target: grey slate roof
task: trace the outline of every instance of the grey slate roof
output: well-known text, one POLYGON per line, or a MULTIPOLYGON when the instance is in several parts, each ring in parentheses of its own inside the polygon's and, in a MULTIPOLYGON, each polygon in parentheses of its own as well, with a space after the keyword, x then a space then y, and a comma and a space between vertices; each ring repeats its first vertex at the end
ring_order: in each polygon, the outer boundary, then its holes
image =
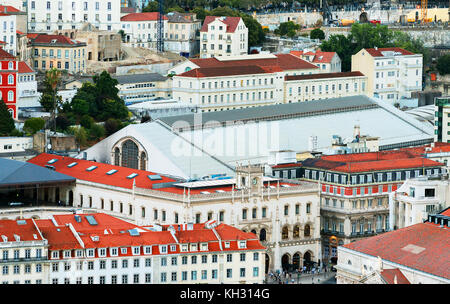
POLYGON ((37 184, 67 182, 74 182, 76 179, 70 176, 53 171, 47 168, 38 166, 30 163, 8 159, 0 158, 0 187, 5 187, 11 185, 37 184))
POLYGON ((157 73, 146 73, 142 74, 138 74, 122 75, 116 75, 111 77, 115 79, 119 82, 119 84, 138 83, 148 82, 165 81, 167 80, 167 77, 165 77, 157 73))
MULTIPOLYGON (((285 116, 294 117, 323 115, 329 113, 353 111, 370 108, 376 108, 379 106, 365 95, 345 97, 293 103, 272 105, 239 109, 211 112, 202 112, 201 116, 203 123, 210 121, 216 121, 222 123, 236 121, 244 121, 253 120, 253 121, 282 119, 285 116)), ((188 114, 176 116, 160 118, 163 123, 170 126, 179 121, 187 122, 191 126, 197 121, 199 114, 188 114)))

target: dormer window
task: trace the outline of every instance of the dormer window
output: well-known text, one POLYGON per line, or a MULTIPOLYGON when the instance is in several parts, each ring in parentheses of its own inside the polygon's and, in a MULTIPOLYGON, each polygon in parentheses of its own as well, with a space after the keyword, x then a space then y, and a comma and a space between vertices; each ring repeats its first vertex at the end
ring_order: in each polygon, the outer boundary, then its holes
POLYGON ((167 253, 167 245, 161 245, 159 246, 160 252, 161 253, 167 253))
POLYGON ((230 243, 228 240, 226 243, 225 241, 224 247, 226 248, 230 248, 230 243))
POLYGON ((52 258, 53 259, 58 259, 59 257, 59 251, 52 251, 52 256, 51 254, 52 258))
POLYGON ((201 246, 201 251, 207 251, 208 249, 208 243, 202 243, 201 246))
POLYGON ((125 247, 121 248, 121 254, 127 254, 127 249, 128 248, 125 247))
POLYGON ((197 251, 197 244, 190 244, 190 251, 197 251))
POLYGON ((133 255, 139 255, 140 253, 140 247, 133 247, 133 255))
POLYGON ((76 250, 76 254, 75 252, 76 257, 83 257, 83 250, 76 250))
POLYGON ((64 253, 64 258, 70 258, 71 256, 71 251, 69 250, 65 250, 64 253))
POLYGON ((118 248, 110 248, 110 255, 113 256, 118 256, 118 248))
POLYGON ((176 245, 170 245, 170 251, 172 251, 172 252, 176 251, 176 245))
POLYGON ((181 252, 187 252, 188 250, 188 245, 186 244, 182 244, 181 247, 181 252))
POLYGON ((242 249, 245 248, 246 248, 246 241, 239 241, 238 244, 238 248, 242 249))
POLYGON ((152 254, 152 247, 150 246, 144 246, 144 254, 152 254))
POLYGON ((98 253, 99 257, 105 257, 106 255, 106 248, 100 248, 99 250, 98 248, 98 253))
POLYGON ((88 249, 87 252, 87 257, 94 257, 95 253, 95 250, 93 249, 88 249))

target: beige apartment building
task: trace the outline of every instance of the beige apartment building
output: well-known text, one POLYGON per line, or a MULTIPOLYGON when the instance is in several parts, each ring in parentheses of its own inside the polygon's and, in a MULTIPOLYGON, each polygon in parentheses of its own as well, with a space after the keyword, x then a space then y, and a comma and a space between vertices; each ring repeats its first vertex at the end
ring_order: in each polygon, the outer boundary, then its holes
POLYGON ((200 30, 200 58, 206 58, 224 56, 236 56, 243 55, 248 53, 248 30, 241 17, 228 17, 206 16, 202 27, 200 30))
POLYGON ((369 97, 376 97, 389 102, 394 103, 403 98, 411 98, 411 93, 417 91, 422 91, 422 77, 423 59, 421 54, 415 54, 400 48, 395 47, 391 48, 375 48, 369 49, 362 49, 356 54, 352 56, 352 71, 359 71, 368 77, 368 84, 367 88, 369 97))
POLYGON ((115 32, 98 30, 96 27, 89 23, 85 23, 80 29, 69 29, 56 31, 56 34, 65 36, 76 40, 86 44, 87 61, 115 61, 121 59, 121 48, 122 38, 120 34, 115 32))
POLYGON ((165 41, 167 48, 167 50, 188 57, 198 54, 199 50, 198 43, 198 33, 201 27, 201 21, 195 18, 195 14, 191 13, 185 13, 171 12, 167 14, 168 20, 168 27, 167 29, 168 37, 165 41))
POLYGON ((367 77, 360 72, 341 72, 339 73, 324 73, 307 75, 285 76, 284 85, 284 93, 283 102, 286 103, 299 102, 311 100, 317 100, 358 95, 363 95, 367 93, 366 89, 367 77))
POLYGON ((86 50, 86 43, 74 40, 64 36, 65 35, 55 35, 39 34, 30 40, 30 44, 32 49, 31 60, 31 64, 34 70, 44 72, 52 68, 58 68, 56 69, 66 70, 70 73, 78 74, 79 73, 85 73, 87 65, 86 61, 87 57, 86 50))

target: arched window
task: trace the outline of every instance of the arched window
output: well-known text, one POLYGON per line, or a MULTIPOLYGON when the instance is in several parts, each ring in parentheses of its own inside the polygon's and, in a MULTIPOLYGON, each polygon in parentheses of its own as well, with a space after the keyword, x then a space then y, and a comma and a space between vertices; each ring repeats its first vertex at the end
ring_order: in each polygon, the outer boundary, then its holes
POLYGON ((186 67, 185 69, 185 73, 186 72, 191 70, 191 67, 186 67))
POLYGON ((266 241, 266 229, 262 228, 264 229, 261 229, 260 234, 260 238, 259 236, 260 241, 266 241))
POLYGON ((295 225, 293 231, 293 237, 295 238, 299 238, 300 236, 300 227, 297 225, 295 225))
POLYGON ((10 112, 11 117, 14 117, 14 110, 12 109, 8 109, 9 114, 10 112))
POLYGON ((8 84, 14 84, 14 77, 11 73, 9 76, 8 74, 8 84))
POLYGON ((117 146, 114 150, 114 165, 119 166, 120 166, 120 151, 118 147, 117 146))
POLYGON ((12 70, 13 68, 14 70, 14 63, 13 62, 9 62, 8 65, 8 69, 12 70))
POLYGON ((12 91, 8 91, 8 101, 14 101, 14 92, 12 91))
POLYGON ((288 228, 286 225, 284 228, 283 226, 282 233, 282 238, 283 240, 288 239, 288 228))
POLYGON ((125 167, 131 168, 138 169, 138 146, 131 140, 127 140, 123 143, 122 148, 122 166, 125 167))
POLYGON ((146 153, 144 152, 141 153, 140 166, 140 170, 146 170, 146 153))
POLYGON ((310 225, 306 224, 308 225, 305 225, 304 232, 304 236, 306 237, 310 236, 310 225))

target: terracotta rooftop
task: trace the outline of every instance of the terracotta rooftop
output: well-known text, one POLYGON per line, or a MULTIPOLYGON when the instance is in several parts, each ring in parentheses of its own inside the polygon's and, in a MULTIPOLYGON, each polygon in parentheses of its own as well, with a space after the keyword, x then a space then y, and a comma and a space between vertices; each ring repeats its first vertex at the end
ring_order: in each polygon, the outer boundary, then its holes
POLYGON ((234 33, 241 19, 241 17, 230 17, 210 16, 206 16, 201 29, 200 28, 200 32, 207 32, 208 30, 208 24, 219 18, 221 19, 219 19, 225 26, 226 24, 226 32, 230 33, 234 33))
POLYGON ((12 60, 10 59, 15 59, 16 57, 4 50, 5 49, 0 48, 0 60, 3 59, 12 60))
POLYGON ((400 269, 396 268, 394 269, 383 269, 380 273, 381 276, 384 281, 388 284, 410 284, 409 280, 403 274, 400 269))
POLYGON ((310 62, 319 63, 331 63, 331 62, 333 58, 336 54, 336 52, 324 52, 319 50, 315 52, 310 52, 312 51, 307 52, 295 50, 293 50, 289 52, 291 54, 298 57, 307 56, 312 56, 310 62))
POLYGON ((342 247, 376 257, 380 257, 385 260, 443 278, 450 279, 450 230, 447 228, 442 228, 435 224, 426 222, 417 224, 353 242, 345 245, 342 247))
POLYGON ((374 49, 376 48, 371 48, 365 49, 371 56, 376 57, 382 57, 384 56, 382 52, 389 51, 391 51, 401 53, 401 55, 414 55, 416 54, 398 47, 393 47, 391 48, 380 48, 374 49))
POLYGON ((201 68, 212 67, 231 66, 238 67, 248 65, 255 65, 263 67, 279 67, 283 71, 291 70, 308 69, 318 69, 317 66, 295 56, 290 54, 275 54, 276 58, 243 59, 233 60, 227 60, 221 61, 215 58, 195 59, 190 59, 191 63, 192 62, 201 68))
MULTIPOLYGON (((142 13, 132 13, 121 17, 121 21, 126 21, 130 22, 137 21, 157 21, 159 18, 159 13, 157 12, 144 12, 142 13)), ((165 17, 164 14, 162 18, 163 20, 167 20, 168 19, 166 15, 165 17)))
POLYGON ((209 77, 232 76, 237 75, 260 74, 278 72, 282 70, 277 67, 263 67, 255 65, 249 65, 247 66, 227 66, 217 67, 199 68, 188 71, 178 75, 184 77, 196 77, 194 78, 209 77))
POLYGON ((33 38, 31 38, 31 43, 33 44, 37 43, 38 44, 57 44, 68 45, 85 44, 85 43, 74 40, 71 39, 63 35, 54 35, 42 34, 38 34, 33 38))
POLYGON ((23 61, 19 61, 18 64, 18 73, 21 74, 29 73, 33 73, 35 72, 27 63, 23 61))

